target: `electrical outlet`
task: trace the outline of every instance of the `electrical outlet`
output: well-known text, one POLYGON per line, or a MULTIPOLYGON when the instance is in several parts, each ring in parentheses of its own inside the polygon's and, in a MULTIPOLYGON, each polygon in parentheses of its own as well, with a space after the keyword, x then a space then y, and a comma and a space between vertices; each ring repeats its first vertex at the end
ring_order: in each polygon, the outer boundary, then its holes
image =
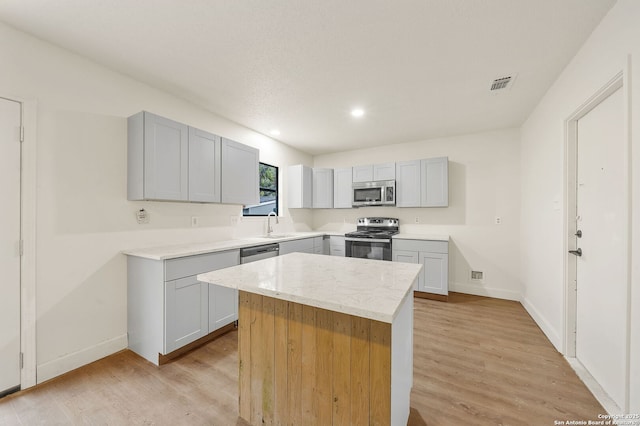
POLYGON ((239 222, 239 217, 237 216, 231 215, 230 218, 230 222, 231 226, 234 226, 238 224, 239 222))
POLYGON ((483 277, 484 275, 482 271, 476 271, 472 270, 471 273, 471 280, 473 281, 477 281, 481 282, 483 281, 483 277))
POLYGON ((497 225, 500 225, 502 222, 502 220, 500 216, 496 216, 494 219, 494 223, 497 225))
POLYGON ((136 217, 138 224, 148 224, 150 220, 150 216, 148 212, 144 209, 140 209, 140 210, 136 212, 136 217))
POLYGON ((191 226, 194 227, 198 227, 199 225, 199 218, 195 216, 192 216, 191 219, 191 226))
POLYGON ((421 222, 420 221, 419 217, 415 217, 414 222, 415 223, 417 224, 421 222))

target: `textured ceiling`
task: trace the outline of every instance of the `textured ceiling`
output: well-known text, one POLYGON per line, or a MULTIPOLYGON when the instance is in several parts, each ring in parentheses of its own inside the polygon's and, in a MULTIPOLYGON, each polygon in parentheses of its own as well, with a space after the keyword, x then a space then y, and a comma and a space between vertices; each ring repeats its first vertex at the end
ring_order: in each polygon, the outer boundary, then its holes
POLYGON ((194 0, 1 0, 0 19, 10 25, 200 105, 217 114, 264 134, 277 127, 282 132, 276 139, 312 154, 326 153, 521 125, 529 113, 616 0, 194 0), (515 73, 517 77, 511 88, 500 93, 490 93, 491 80, 515 73), (357 120, 348 113, 357 105, 365 109, 365 116, 357 120))

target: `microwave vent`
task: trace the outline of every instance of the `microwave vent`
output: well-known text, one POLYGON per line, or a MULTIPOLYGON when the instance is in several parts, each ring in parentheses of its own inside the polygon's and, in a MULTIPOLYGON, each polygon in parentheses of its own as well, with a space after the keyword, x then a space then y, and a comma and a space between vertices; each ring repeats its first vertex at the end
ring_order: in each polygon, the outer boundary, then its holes
POLYGON ((507 89, 511 87, 515 79, 515 75, 510 75, 493 80, 491 84, 490 91, 495 91, 507 89))

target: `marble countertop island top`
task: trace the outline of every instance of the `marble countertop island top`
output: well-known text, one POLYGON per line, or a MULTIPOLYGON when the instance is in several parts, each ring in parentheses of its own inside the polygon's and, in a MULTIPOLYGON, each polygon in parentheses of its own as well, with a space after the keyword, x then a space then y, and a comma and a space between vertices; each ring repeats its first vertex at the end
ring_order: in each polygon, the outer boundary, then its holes
POLYGON ((324 309, 388 323, 392 323, 403 301, 411 292, 423 265, 302 253, 293 253, 197 275, 197 279, 200 281, 324 309))

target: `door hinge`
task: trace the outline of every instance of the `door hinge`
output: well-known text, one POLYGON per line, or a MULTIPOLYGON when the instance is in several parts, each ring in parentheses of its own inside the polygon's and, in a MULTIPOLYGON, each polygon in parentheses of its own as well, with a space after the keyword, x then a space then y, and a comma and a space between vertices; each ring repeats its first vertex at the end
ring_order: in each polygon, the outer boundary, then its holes
POLYGON ((20 369, 23 369, 24 367, 24 353, 22 352, 20 352, 20 369))
POLYGON ((20 142, 22 143, 24 140, 24 126, 21 126, 20 129, 20 142))
POLYGON ((19 255, 21 258, 24 254, 24 242, 25 241, 21 240, 19 242, 19 255))

